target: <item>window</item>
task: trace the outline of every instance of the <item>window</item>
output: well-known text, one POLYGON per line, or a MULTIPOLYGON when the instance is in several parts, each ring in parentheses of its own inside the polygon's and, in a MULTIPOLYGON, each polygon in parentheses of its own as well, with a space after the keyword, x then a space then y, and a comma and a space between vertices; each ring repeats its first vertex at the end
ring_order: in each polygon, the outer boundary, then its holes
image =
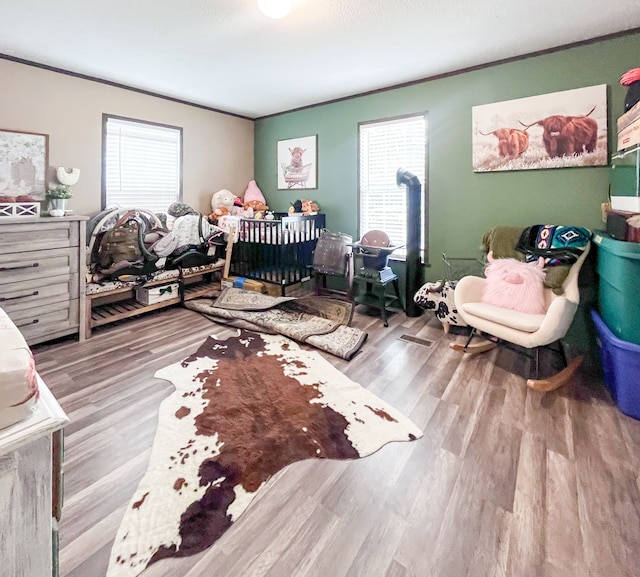
POLYGON ((133 120, 103 114, 103 208, 115 205, 125 207, 143 208, 156 212, 166 212, 171 203, 182 200, 182 128, 175 127, 133 120))
MULTIPOLYGON (((397 169, 402 167, 410 171, 418 177, 422 185, 421 241, 420 246, 421 259, 425 258, 427 201, 426 188, 426 147, 427 119, 426 114, 422 114, 359 124, 359 238, 369 230, 380 229, 388 234, 392 244, 406 245, 407 233, 406 186, 398 187, 396 180, 397 169)), ((405 248, 394 251, 393 256, 406 256, 405 248)))

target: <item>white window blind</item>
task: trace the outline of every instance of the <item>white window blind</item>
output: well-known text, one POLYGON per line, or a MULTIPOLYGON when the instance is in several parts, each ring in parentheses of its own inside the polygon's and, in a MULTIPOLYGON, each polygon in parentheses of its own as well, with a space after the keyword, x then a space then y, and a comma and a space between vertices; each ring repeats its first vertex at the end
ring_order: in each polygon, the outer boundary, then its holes
POLYGON ((105 207, 112 206, 143 208, 156 212, 166 212, 171 203, 181 200, 181 160, 182 132, 180 128, 163 126, 111 117, 107 117, 105 125, 105 142, 104 159, 105 181, 105 207))
MULTIPOLYGON (((417 176, 422 184, 423 197, 422 202, 422 224, 423 238, 425 227, 424 216, 426 212, 425 207, 426 133, 426 114, 363 124, 359 128, 359 237, 371 230, 378 229, 387 233, 392 244, 405 245, 407 241, 406 187, 399 188, 396 182, 396 175, 398 168, 405 168, 417 176)), ((402 256, 407 252, 403 249, 393 252, 394 256, 402 256)), ((421 254, 424 249, 424 238, 421 241, 421 254)))

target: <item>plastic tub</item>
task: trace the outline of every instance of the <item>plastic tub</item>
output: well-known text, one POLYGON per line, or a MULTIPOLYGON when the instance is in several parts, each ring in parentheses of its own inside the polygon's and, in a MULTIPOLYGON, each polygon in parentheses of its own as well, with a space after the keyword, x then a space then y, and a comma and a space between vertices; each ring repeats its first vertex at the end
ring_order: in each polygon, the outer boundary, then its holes
POLYGON ((612 395, 618 407, 623 413, 636 419, 640 419, 640 346, 618 339, 609 329, 605 323, 596 312, 592 311, 591 315, 598 333, 602 367, 605 383, 612 395))
POLYGON ((592 240, 598 247, 599 301, 599 310, 602 318, 610 330, 620 339, 636 344, 640 344, 640 299, 638 295, 640 275, 640 244, 616 240, 607 236, 599 230, 595 232, 592 240))

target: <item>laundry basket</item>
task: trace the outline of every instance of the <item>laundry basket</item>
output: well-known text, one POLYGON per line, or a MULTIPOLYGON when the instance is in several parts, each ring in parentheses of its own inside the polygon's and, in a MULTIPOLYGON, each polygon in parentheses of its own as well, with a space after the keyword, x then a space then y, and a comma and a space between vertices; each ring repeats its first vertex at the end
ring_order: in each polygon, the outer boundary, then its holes
POLYGON ((453 281, 459 280, 465 276, 475 276, 484 277, 484 270, 488 263, 484 260, 486 256, 479 258, 454 258, 448 257, 443 253, 442 255, 444 266, 446 280, 453 281))

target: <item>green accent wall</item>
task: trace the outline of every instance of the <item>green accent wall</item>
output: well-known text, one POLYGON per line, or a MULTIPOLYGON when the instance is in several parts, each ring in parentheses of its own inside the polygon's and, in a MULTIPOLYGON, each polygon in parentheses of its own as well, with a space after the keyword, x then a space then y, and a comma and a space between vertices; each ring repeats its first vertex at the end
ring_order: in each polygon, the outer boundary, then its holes
POLYGON ((258 120, 255 124, 255 178, 272 210, 285 211, 296 198, 314 199, 326 215, 328 229, 357 236, 357 130, 359 122, 427 111, 429 120, 428 151, 428 209, 429 268, 425 271, 425 280, 435 280, 443 276, 442 252, 452 257, 477 256, 482 234, 497 225, 526 226, 539 223, 574 224, 592 228, 602 228, 600 204, 608 197, 608 167, 598 167, 483 173, 473 173, 471 162, 472 106, 607 83, 609 99, 609 153, 616 149, 616 118, 622 114, 626 89, 618 84, 620 76, 629 69, 640 66, 640 33, 621 37, 398 88, 258 120), (277 191, 276 141, 318 134, 318 189, 277 191))
MULTIPOLYGON (((603 228, 600 205, 608 199, 608 167, 575 168, 483 173, 473 173, 471 160, 472 110, 473 106, 595 85, 607 84, 609 107, 609 154, 617 148, 616 119, 623 113, 626 88, 619 84, 620 75, 640 65, 640 33, 624 36, 438 79, 263 119, 255 122, 255 178, 272 210, 285 211, 296 198, 312 198, 326 215, 327 228, 357 237, 357 123, 413 113, 427 112, 429 120, 428 141, 428 186, 428 265, 424 271, 424 280, 433 281, 444 277, 443 252, 449 257, 474 257, 479 255, 479 244, 485 231, 496 226, 526 226, 543 223, 580 225, 593 229, 603 228), (318 190, 277 191, 276 148, 278 140, 318 134, 318 190)), ((597 306, 597 281, 594 250, 581 275, 581 304, 566 341, 580 351, 591 351, 584 366, 592 368, 597 352, 595 333, 588 311, 597 306)), ((392 263, 393 270, 400 275, 401 294, 405 295, 402 263, 392 263)))

